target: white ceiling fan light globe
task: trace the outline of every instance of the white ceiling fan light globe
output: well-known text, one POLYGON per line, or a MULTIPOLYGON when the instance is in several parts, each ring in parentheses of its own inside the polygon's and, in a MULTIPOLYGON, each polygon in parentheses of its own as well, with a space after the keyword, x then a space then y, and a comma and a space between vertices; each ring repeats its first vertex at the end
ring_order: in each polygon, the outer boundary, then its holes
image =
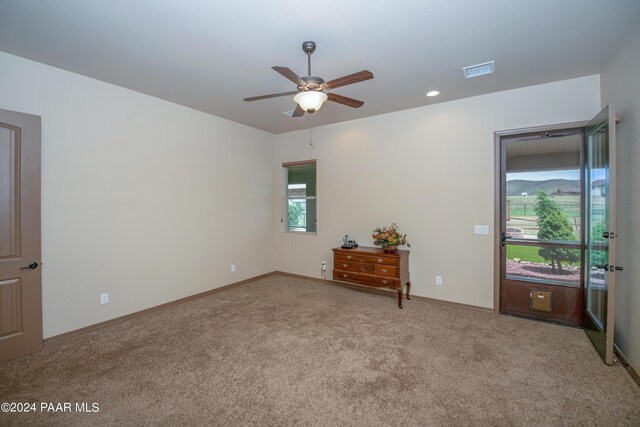
POLYGON ((327 99, 327 95, 320 91, 315 91, 305 91, 298 94, 294 96, 294 100, 305 112, 312 113, 320 109, 323 104, 327 99))

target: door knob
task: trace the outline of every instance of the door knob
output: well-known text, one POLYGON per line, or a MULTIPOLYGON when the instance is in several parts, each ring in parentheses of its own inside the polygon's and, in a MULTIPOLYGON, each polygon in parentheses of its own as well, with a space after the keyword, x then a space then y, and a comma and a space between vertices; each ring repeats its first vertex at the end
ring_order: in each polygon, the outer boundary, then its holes
POLYGON ((36 269, 39 265, 37 262, 33 261, 29 263, 28 266, 24 267, 21 267, 20 270, 31 270, 36 269))

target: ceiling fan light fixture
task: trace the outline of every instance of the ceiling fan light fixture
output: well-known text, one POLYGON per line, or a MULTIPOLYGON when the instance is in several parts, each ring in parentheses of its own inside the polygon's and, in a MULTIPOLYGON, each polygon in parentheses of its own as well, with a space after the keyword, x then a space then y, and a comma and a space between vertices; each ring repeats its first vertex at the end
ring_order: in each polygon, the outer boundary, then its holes
POLYGON ((327 99, 327 95, 323 92, 310 90, 312 91, 307 91, 301 92, 294 96, 294 100, 304 111, 308 113, 312 113, 320 109, 323 104, 327 99))

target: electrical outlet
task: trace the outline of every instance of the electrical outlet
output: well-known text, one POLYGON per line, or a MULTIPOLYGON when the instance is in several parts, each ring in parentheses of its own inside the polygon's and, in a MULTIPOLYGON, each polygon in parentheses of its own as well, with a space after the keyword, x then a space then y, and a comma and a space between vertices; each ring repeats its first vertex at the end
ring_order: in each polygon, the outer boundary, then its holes
POLYGON ((100 294, 100 302, 101 304, 105 304, 109 303, 109 294, 107 293, 104 293, 100 294))
POLYGON ((232 264, 231 267, 231 272, 235 272, 236 270, 236 264, 232 264))
POLYGON ((322 261, 322 271, 326 271, 326 261, 322 261))
POLYGON ((436 285, 443 285, 443 277, 441 276, 436 276, 436 285))

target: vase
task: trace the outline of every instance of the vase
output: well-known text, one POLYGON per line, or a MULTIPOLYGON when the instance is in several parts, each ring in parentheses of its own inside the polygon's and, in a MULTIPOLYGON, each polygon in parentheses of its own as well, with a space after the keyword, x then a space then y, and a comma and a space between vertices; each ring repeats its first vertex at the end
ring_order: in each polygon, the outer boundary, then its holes
POLYGON ((398 245, 391 245, 389 246, 384 246, 383 249, 385 253, 393 253, 397 252, 398 247, 396 246, 398 245))

